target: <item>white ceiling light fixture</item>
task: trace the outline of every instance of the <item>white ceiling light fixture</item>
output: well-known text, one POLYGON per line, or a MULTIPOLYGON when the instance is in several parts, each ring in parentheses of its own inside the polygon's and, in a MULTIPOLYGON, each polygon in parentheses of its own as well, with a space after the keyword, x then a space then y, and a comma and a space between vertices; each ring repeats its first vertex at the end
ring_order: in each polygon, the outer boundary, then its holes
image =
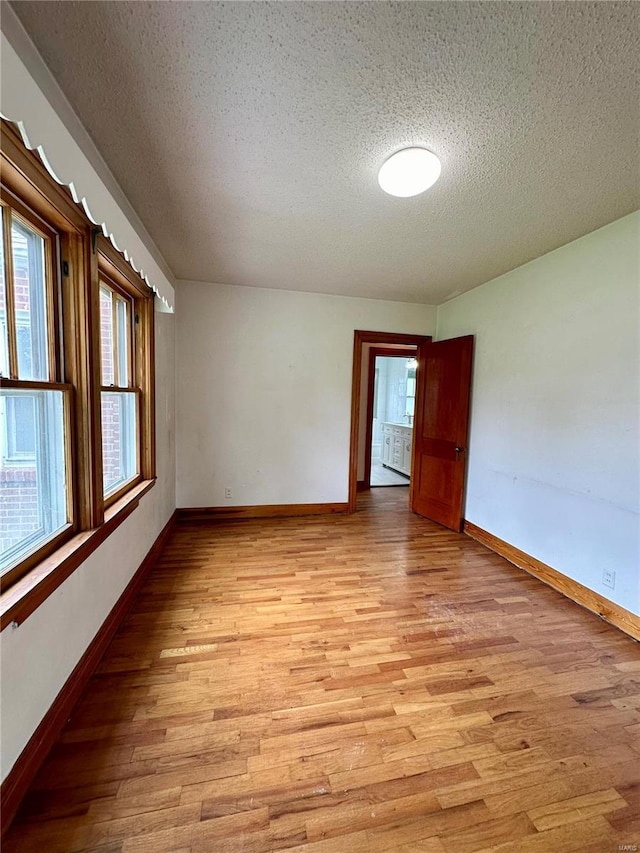
POLYGON ((417 147, 410 147, 401 150, 392 155, 384 162, 379 171, 378 178, 379 185, 386 193, 398 197, 409 197, 417 195, 427 190, 438 180, 441 172, 441 164, 439 158, 433 153, 425 148, 417 147))

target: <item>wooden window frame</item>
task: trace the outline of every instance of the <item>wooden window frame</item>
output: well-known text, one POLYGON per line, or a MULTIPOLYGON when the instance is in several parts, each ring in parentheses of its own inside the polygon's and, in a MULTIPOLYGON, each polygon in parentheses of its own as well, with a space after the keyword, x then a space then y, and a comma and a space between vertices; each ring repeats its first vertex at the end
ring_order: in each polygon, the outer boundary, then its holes
POLYGON ((66 480, 65 498, 67 522, 42 540, 38 546, 2 575, 2 587, 9 586, 29 571, 73 535, 76 530, 75 497, 76 491, 72 462, 72 448, 74 437, 72 421, 73 401, 73 386, 63 378, 63 357, 59 332, 60 320, 59 234, 34 211, 27 207, 5 185, 0 185, 0 196, 3 231, 5 270, 6 317, 8 333, 9 376, 0 380, 3 389, 26 391, 57 391, 63 393, 64 453, 66 480), (47 377, 40 379, 20 379, 18 375, 17 324, 16 317, 14 263, 11 234, 12 223, 16 220, 44 240, 44 277, 47 377))
MULTIPOLYGON (((138 429, 138 474, 119 489, 104 498, 105 508, 111 506, 139 482, 156 478, 155 459, 155 366, 154 353, 155 345, 153 292, 122 258, 109 241, 100 235, 97 241, 98 263, 98 289, 102 282, 114 291, 131 300, 131 338, 129 342, 129 365, 131 388, 137 395, 138 429)), ((123 386, 108 387, 101 384, 100 392, 125 390, 123 386)), ((117 368, 113 375, 117 378, 117 368)))
MULTIPOLYGON (((10 354, 11 377, 0 379, 1 387, 42 388, 65 391, 65 438, 70 487, 67 492, 72 523, 0 578, 0 629, 26 618, 111 534, 138 505, 142 496, 155 484, 155 378, 154 355, 154 295, 150 288, 92 223, 67 190, 52 178, 36 154, 25 148, 17 128, 3 119, 0 123, 0 158, 2 197, 29 226, 51 241, 50 267, 47 271, 47 298, 52 300, 49 314, 49 383, 16 380, 17 353, 10 354), (137 364, 132 378, 139 403, 139 474, 104 500, 102 475, 100 319, 99 298, 101 275, 131 299, 136 314, 131 316, 132 334, 130 365, 137 364), (53 283, 59 269, 58 285, 53 283)), ((15 322, 14 311, 9 311, 7 322, 15 322)), ((12 273, 5 287, 14 287, 12 273)))

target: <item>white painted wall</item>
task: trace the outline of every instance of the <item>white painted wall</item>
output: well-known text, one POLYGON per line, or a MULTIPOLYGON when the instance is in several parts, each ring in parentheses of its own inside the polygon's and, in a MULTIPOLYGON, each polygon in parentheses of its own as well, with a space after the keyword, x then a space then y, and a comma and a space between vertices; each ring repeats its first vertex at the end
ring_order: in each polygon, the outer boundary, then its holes
POLYGON ((347 501, 353 337, 354 329, 433 334, 436 308, 413 304, 181 281, 178 285, 178 507, 336 502, 347 501), (232 489, 232 497, 225 502, 224 489, 232 489))
POLYGON ((437 328, 438 340, 471 333, 476 336, 468 478, 465 518, 633 612, 640 613, 640 435, 640 348, 640 213, 635 213, 496 279, 440 307, 437 328), (604 568, 617 572, 614 592, 601 584, 604 568))
POLYGON ((6 776, 86 649, 175 509, 175 318, 172 314, 156 312, 156 352, 157 482, 130 517, 24 622, 15 629, 8 627, 3 631, 0 645, 2 676, 1 709, 2 722, 1 733, 2 779, 6 776))

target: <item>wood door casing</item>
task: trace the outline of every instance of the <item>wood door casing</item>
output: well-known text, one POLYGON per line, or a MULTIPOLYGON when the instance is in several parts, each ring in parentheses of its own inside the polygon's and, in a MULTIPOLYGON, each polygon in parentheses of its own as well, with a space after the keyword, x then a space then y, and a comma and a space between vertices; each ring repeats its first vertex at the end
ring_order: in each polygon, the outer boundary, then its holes
POLYGON ((418 361, 416 399, 416 416, 414 420, 414 454, 412 470, 411 509, 415 512, 459 532, 462 528, 470 400, 473 335, 459 338, 421 344, 418 349, 418 361))

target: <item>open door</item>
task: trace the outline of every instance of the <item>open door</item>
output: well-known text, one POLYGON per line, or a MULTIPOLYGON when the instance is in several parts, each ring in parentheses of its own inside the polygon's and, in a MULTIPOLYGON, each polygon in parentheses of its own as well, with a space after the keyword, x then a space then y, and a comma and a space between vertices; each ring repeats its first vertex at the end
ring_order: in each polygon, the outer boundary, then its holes
POLYGON ((414 451, 412 475, 411 510, 456 531, 461 531, 465 480, 473 345, 473 335, 437 342, 427 342, 419 345, 416 396, 416 413, 414 421, 414 451))

